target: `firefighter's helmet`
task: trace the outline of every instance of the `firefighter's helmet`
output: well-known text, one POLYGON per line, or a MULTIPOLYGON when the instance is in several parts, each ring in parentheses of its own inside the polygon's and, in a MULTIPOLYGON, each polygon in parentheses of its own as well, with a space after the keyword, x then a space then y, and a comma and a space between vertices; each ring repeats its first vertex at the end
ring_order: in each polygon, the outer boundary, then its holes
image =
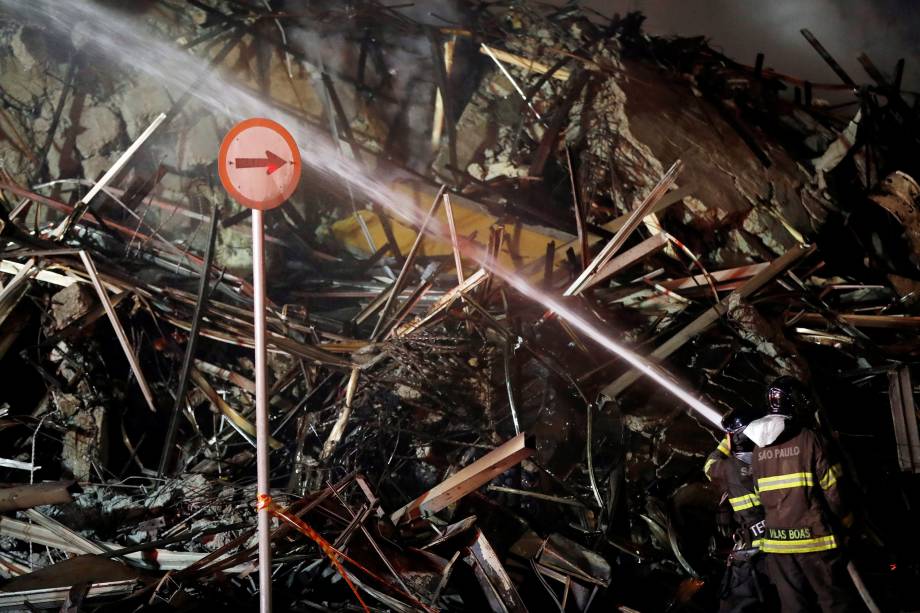
POLYGON ((754 407, 739 407, 732 410, 724 416, 721 423, 723 428, 729 435, 732 452, 737 454, 752 451, 754 446, 753 442, 743 433, 744 429, 752 422, 764 416, 765 412, 761 409, 754 407))
POLYGON ((766 414, 775 415, 791 418, 804 411, 807 404, 807 395, 803 384, 792 376, 780 376, 768 386, 766 396, 766 414))

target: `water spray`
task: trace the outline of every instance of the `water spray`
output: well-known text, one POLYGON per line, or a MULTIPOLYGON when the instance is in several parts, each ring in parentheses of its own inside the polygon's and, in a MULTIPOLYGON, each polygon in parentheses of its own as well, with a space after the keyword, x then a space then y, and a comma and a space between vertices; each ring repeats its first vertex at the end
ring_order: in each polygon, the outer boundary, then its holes
MULTIPOLYGON (((99 6, 77 0, 54 2, 39 0, 25 10, 40 11, 43 17, 58 25, 63 32, 71 32, 79 21, 92 24, 92 43, 115 61, 126 62, 130 68, 143 72, 164 84, 187 91, 193 99, 215 112, 232 119, 254 116, 271 118, 290 126, 295 140, 301 144, 302 162, 315 170, 348 182, 373 201, 383 206, 402 222, 418 227, 426 214, 413 201, 372 175, 357 161, 344 157, 326 135, 291 114, 268 103, 252 91, 221 76, 217 69, 203 73, 197 58, 171 44, 156 39, 127 19, 99 6), (132 48, 144 51, 140 53, 130 53, 132 48)), ((485 256, 484 250, 474 249, 468 255, 484 268, 524 295, 543 305, 576 329, 654 381, 716 427, 720 427, 721 416, 717 411, 682 387, 660 367, 629 349, 555 298, 533 286, 523 277, 485 256)), ((437 219, 431 219, 426 230, 432 235, 444 236, 445 230, 437 219)), ((11 10, 22 10, 22 6, 12 2, 11 10)), ((0 4, 11 5, 10 0, 0 0, 0 4)))

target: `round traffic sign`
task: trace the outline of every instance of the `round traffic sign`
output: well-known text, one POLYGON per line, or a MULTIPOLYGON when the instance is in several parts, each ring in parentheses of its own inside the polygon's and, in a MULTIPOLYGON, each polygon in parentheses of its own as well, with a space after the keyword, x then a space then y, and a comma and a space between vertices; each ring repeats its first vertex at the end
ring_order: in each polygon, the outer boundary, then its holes
POLYGON ((292 136, 279 123, 263 118, 249 118, 235 125, 224 138, 220 148, 218 166, 221 182, 232 198, 248 208, 266 210, 277 207, 292 195, 297 186, 301 172, 301 162, 298 148, 292 136))

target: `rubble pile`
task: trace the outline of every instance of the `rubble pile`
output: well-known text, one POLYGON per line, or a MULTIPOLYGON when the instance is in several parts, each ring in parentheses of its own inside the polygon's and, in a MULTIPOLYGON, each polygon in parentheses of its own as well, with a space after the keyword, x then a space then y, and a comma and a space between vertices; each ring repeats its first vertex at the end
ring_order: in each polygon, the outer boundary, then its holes
POLYGON ((920 327, 920 96, 902 88, 903 61, 891 74, 862 55, 865 75, 848 75, 810 31, 802 31, 837 79, 817 84, 771 70, 766 57, 730 60, 701 38, 658 38, 642 33, 642 14, 607 17, 570 5, 560 8, 519 2, 410 4, 154 0, 129 10, 108 2, 0 2, 0 574, 0 609, 90 611, 251 609, 257 606, 255 511, 260 504, 273 515, 273 597, 277 610, 707 611, 715 609, 728 538, 715 528, 723 504, 702 475, 703 460, 724 435, 704 414, 661 385, 650 369, 718 412, 761 402, 766 380, 788 374, 805 381, 818 399, 815 422, 844 458, 859 526, 848 546, 876 600, 894 610, 917 608, 920 533, 910 518, 919 500, 920 447, 915 399, 920 327), (252 256, 247 212, 221 189, 216 160, 221 138, 237 120, 269 114, 290 127, 303 153, 303 178, 293 198, 267 214, 271 498, 256 500, 252 256), (612 346, 625 346, 657 366, 639 369, 612 346))

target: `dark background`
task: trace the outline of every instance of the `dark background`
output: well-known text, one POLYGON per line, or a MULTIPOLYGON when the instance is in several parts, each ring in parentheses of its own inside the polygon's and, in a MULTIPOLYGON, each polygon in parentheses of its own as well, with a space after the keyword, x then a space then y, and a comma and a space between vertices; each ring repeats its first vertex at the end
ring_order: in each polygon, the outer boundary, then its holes
POLYGON ((608 16, 639 10, 647 16, 645 31, 654 35, 706 36, 714 47, 720 47, 730 57, 740 62, 753 64, 757 52, 765 52, 765 66, 816 82, 839 83, 837 78, 798 31, 802 28, 809 28, 857 83, 871 82, 856 59, 864 51, 884 73, 891 74, 896 61, 902 57, 906 60, 903 88, 916 91, 920 88, 920 2, 909 0, 777 0, 755 1, 731 0, 583 0, 580 5, 592 8, 608 16))

